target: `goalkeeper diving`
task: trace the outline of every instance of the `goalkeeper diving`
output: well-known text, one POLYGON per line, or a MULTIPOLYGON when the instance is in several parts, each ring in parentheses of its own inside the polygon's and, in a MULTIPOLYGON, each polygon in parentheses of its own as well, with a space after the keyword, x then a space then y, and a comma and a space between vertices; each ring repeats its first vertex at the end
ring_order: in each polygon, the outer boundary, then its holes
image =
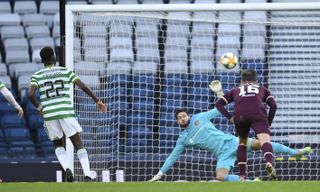
MULTIPOLYGON (((213 154, 217 158, 216 173, 216 179, 220 181, 240 181, 240 176, 231 174, 228 173, 233 169, 237 156, 237 151, 239 140, 237 137, 231 134, 227 134, 217 129, 213 124, 211 120, 221 115, 219 111, 215 108, 209 111, 200 113, 190 116, 186 109, 179 109, 175 112, 175 116, 177 123, 183 130, 180 134, 175 147, 158 172, 150 181, 158 181, 169 171, 172 166, 178 159, 180 154, 187 148, 192 147, 207 150, 213 154)), ((272 142, 271 144, 275 153, 281 153, 301 158, 303 154, 307 154, 312 152, 312 149, 309 147, 299 150, 292 149, 279 143, 272 142)), ((249 152, 262 149, 257 139, 250 139, 248 141, 247 151, 249 152)), ((209 88, 219 96, 223 95, 220 81, 214 81, 210 83, 209 88)))

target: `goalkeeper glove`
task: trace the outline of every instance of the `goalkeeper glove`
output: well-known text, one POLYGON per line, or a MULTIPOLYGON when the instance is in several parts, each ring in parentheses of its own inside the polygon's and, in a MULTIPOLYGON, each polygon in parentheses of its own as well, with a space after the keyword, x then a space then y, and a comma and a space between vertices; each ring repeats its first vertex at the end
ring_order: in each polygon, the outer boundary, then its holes
POLYGON ((209 85, 209 89, 215 93, 216 93, 218 97, 224 96, 223 95, 222 86, 220 81, 218 80, 213 80, 209 85))
POLYGON ((158 175, 156 175, 150 180, 149 181, 149 182, 153 182, 161 180, 161 179, 164 175, 165 174, 161 171, 160 171, 156 174, 158 175))

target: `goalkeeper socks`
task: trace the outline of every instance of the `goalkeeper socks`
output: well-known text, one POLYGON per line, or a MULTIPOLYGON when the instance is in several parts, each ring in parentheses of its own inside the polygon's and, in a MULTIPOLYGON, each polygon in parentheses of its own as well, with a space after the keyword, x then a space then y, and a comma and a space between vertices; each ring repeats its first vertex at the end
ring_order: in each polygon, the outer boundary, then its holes
POLYGON ((271 142, 272 148, 274 153, 281 153, 288 154, 292 156, 297 155, 298 153, 298 151, 290 148, 286 146, 279 143, 277 143, 271 142))
POLYGON ((55 153, 57 157, 57 158, 64 170, 65 172, 67 168, 71 169, 70 168, 67 156, 66 151, 64 147, 58 147, 55 149, 55 153))
POLYGON ((246 172, 247 156, 247 146, 245 145, 241 145, 241 143, 238 147, 237 153, 237 157, 239 170, 239 175, 244 178, 246 178, 246 172))
POLYGON ((272 145, 268 142, 267 142, 263 144, 261 148, 263 152, 265 160, 270 163, 273 164, 274 157, 273 156, 273 152, 272 145))
POLYGON ((231 182, 236 181, 240 181, 240 176, 236 175, 227 175, 224 177, 224 181, 228 181, 231 182))
POLYGON ((83 170, 85 176, 89 176, 91 179, 90 166, 88 156, 86 149, 82 148, 77 151, 77 155, 83 170))

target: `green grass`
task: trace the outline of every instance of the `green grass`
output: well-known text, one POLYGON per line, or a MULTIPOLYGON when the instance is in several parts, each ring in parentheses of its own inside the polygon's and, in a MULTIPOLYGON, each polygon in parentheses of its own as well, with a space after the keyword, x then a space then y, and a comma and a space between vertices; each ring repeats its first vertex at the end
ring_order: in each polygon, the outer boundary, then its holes
POLYGON ((38 192, 42 191, 47 192, 95 192, 101 191, 110 192, 169 192, 209 192, 260 192, 315 192, 320 191, 320 182, 316 181, 293 181, 289 182, 235 182, 231 183, 221 182, 186 182, 182 183, 176 182, 167 182, 149 183, 145 182, 125 183, 43 183, 39 182, 33 183, 0 183, 0 191, 3 192, 38 192))

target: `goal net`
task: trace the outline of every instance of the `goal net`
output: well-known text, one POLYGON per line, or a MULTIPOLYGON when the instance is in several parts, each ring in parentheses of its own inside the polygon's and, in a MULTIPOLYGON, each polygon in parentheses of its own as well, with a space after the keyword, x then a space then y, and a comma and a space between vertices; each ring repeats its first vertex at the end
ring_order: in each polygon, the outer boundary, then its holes
MULTIPOLYGON (((320 180, 318 148, 320 141, 319 129, 320 119, 320 75, 320 10, 261 10, 268 5, 261 5, 258 10, 244 8, 240 11, 228 11, 218 10, 218 5, 203 5, 201 10, 207 7, 207 11, 198 11, 195 5, 160 5, 163 9, 150 9, 158 6, 128 6, 125 12, 125 6, 68 6, 66 37, 67 53, 67 66, 72 67, 76 73, 108 105, 108 112, 104 114, 98 112, 94 102, 79 89, 74 92, 74 103, 78 120, 83 127, 82 138, 89 155, 91 168, 97 172, 99 181, 146 181, 155 175, 174 147, 181 130, 175 122, 174 111, 179 108, 187 108, 191 115, 212 109, 216 97, 207 87, 212 80, 221 80, 224 91, 240 84, 240 71, 250 68, 257 69, 259 82, 270 89, 275 97, 278 105, 278 110, 271 129, 271 137, 273 141, 298 149, 311 146, 315 151, 301 159, 295 159, 285 154, 277 154, 275 163, 279 180, 320 180), (224 52, 231 52, 238 56, 240 63, 232 70, 224 69, 218 60, 224 52)), ((163 180, 170 181, 184 180, 188 181, 213 180, 215 175, 216 158, 209 152, 194 148, 187 148, 163 180)), ((258 177, 266 179, 263 156, 260 151, 248 154, 248 178, 258 177)), ((212 119, 216 127, 226 133, 234 134, 234 126, 223 117, 212 119)), ((81 182, 83 178, 82 168, 75 157, 75 178, 81 182)), ((236 165, 233 173, 238 174, 236 165)), ((233 106, 229 106, 229 110, 233 111, 233 106)))

